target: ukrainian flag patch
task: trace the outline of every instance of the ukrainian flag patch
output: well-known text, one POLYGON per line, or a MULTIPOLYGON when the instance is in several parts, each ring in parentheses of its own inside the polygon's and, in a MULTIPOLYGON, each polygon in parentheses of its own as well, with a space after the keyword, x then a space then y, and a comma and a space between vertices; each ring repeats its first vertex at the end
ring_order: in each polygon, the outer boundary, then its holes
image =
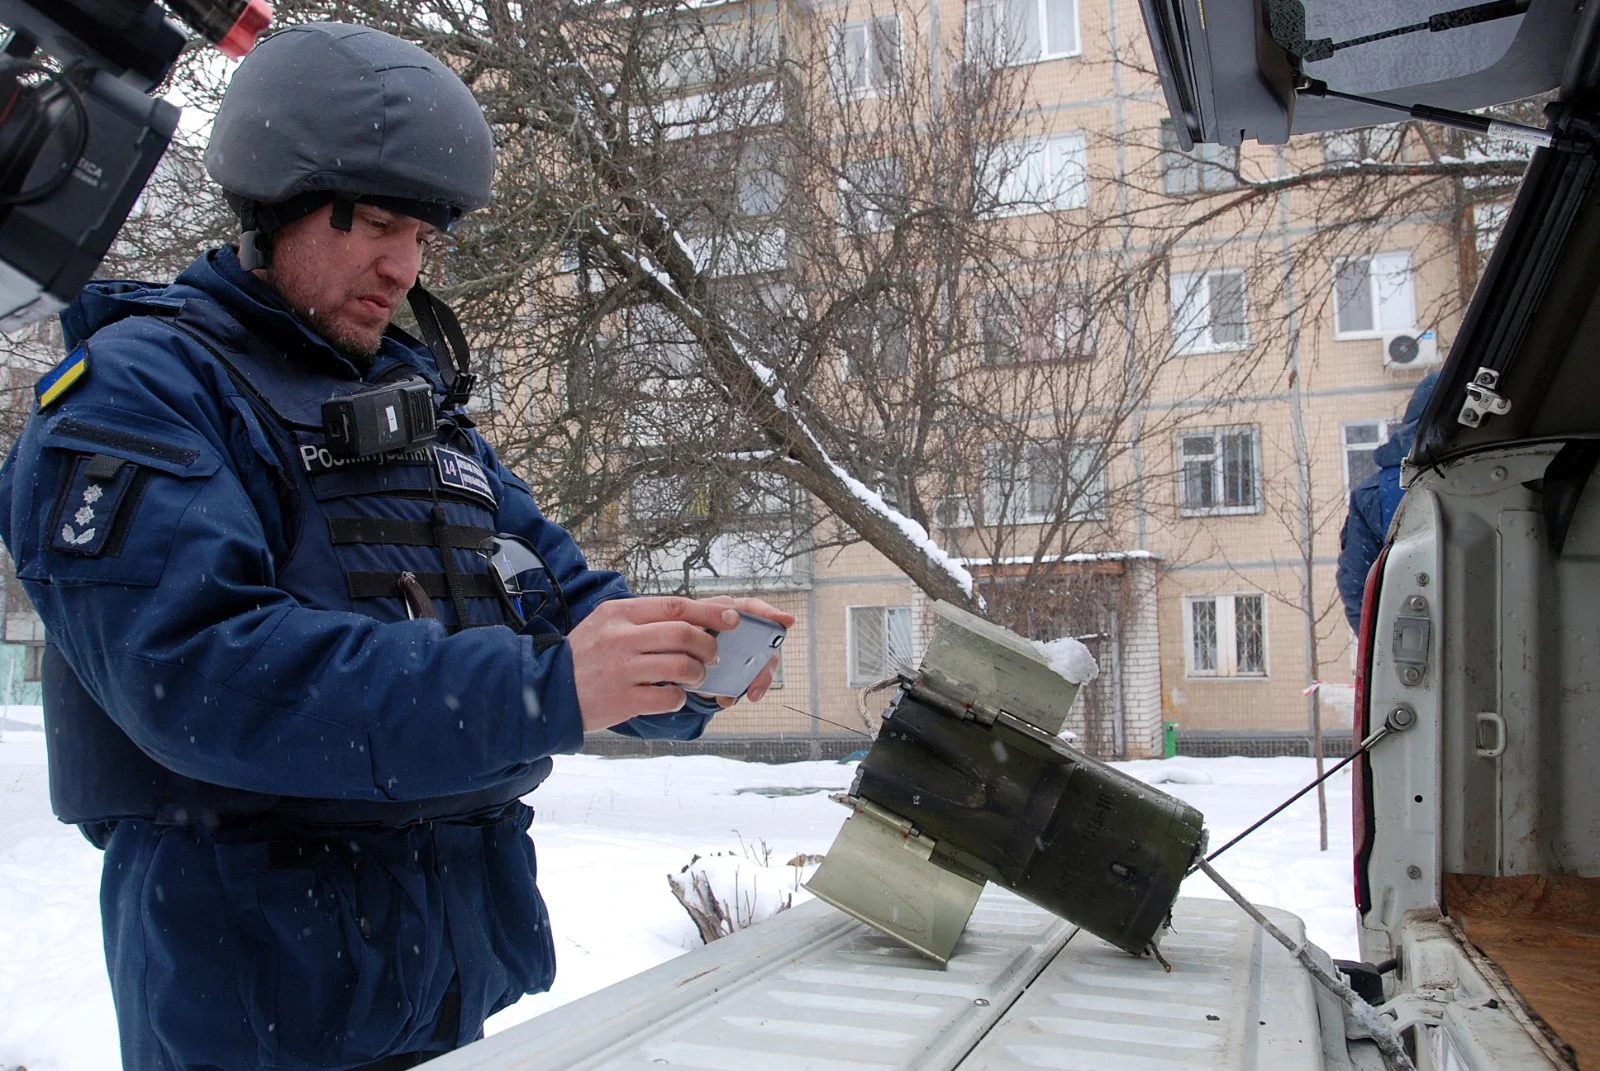
POLYGON ((89 367, 87 348, 81 343, 64 360, 36 383, 34 389, 39 410, 43 410, 63 396, 87 375, 89 367))

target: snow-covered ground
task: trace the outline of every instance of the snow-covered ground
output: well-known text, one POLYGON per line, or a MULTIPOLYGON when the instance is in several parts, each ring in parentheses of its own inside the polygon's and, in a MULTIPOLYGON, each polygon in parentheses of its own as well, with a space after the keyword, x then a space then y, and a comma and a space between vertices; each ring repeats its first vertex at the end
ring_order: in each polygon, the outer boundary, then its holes
MULTIPOLYGON (((699 946, 694 925, 668 886, 695 854, 718 860, 718 881, 727 882, 727 852, 751 861, 747 876, 782 879, 792 856, 825 852, 846 812, 827 793, 848 787, 855 766, 822 761, 768 766, 709 757, 614 759, 579 756, 558 759, 555 774, 532 796, 541 885, 556 928, 559 974, 553 992, 528 998, 491 1020, 491 1034, 699 946)), ((113 1010, 103 964, 97 904, 100 855, 74 829, 57 824, 49 813, 42 732, 0 730, 0 1069, 22 1064, 31 1071, 107 1071, 118 1066, 113 1010)), ((1293 910, 1306 920, 1310 937, 1336 957, 1356 956, 1350 880, 1349 780, 1343 772, 1329 783, 1330 851, 1318 852, 1314 793, 1219 859, 1218 868, 1252 900, 1293 910)), ((1192 803, 1206 815, 1213 845, 1220 845, 1313 776, 1307 759, 1182 759, 1123 763, 1121 768, 1192 803)), ((7 724, 39 723, 36 709, 8 708, 7 724)), ((1185 888, 1186 895, 1219 896, 1208 880, 1197 876, 1185 888)))

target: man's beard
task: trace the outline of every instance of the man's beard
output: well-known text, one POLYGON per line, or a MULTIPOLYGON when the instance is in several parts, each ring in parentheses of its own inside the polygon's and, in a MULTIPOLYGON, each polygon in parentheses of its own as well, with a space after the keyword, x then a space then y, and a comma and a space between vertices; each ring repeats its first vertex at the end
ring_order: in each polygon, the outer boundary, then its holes
POLYGON ((379 334, 376 340, 369 343, 363 339, 354 338, 323 314, 311 309, 302 314, 297 311, 297 315, 322 337, 336 351, 363 367, 371 363, 373 357, 381 346, 383 335, 379 334))
MULTIPOLYGON (((328 314, 319 312, 316 308, 299 309, 286 299, 294 315, 314 331, 337 352, 364 368, 370 364, 373 357, 382 344, 383 332, 379 333, 376 339, 369 343, 366 339, 355 337, 343 328, 328 314)), ((280 296, 287 293, 283 281, 273 266, 269 265, 264 271, 266 280, 280 296)))

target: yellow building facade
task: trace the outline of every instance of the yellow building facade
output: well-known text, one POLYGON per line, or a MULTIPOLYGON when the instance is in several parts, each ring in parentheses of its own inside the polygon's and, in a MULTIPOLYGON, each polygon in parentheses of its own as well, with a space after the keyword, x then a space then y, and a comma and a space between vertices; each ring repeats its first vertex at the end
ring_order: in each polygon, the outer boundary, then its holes
MULTIPOLYGON (((1161 241, 1166 285, 1145 292, 1138 309, 1094 308, 1094 361, 1113 371, 1124 361, 1157 360, 1161 369, 1105 478, 1124 489, 1084 551, 1034 555, 1031 575, 1093 577, 1111 610, 1091 620, 1058 622, 1060 634, 1084 636, 1100 659, 1101 675, 1070 724, 1096 753, 1119 757, 1158 756, 1170 721, 1187 749, 1304 752, 1316 707, 1326 733, 1348 736, 1354 645, 1334 583, 1341 528, 1351 485, 1373 469, 1371 455, 1398 422, 1416 385, 1446 355, 1473 272, 1459 227, 1406 207, 1386 214, 1380 204, 1348 206, 1294 177, 1360 161, 1388 132, 1228 150, 1181 150, 1169 122, 1136 0, 939 0, 935 3, 798 0, 791 6, 705 8, 705 17, 775 19, 785 40, 831 41, 850 92, 889 97, 909 71, 956 84, 966 36, 997 34, 1006 65, 1026 72, 1021 125, 1041 145, 1040 166, 1063 174, 1062 218, 1105 222, 1092 258, 1145 256, 1161 241), (1255 197, 1248 210, 1216 210, 1232 191, 1255 197)), ((693 591, 760 594, 798 617, 784 650, 782 682, 765 700, 726 711, 708 730, 708 745, 786 741, 771 754, 831 753, 864 743, 886 696, 866 689, 922 654, 928 601, 903 574, 865 543, 803 555, 783 576, 704 576, 693 591)), ((967 512, 933 527, 934 540, 983 579, 1002 577, 1017 564, 983 556, 982 519, 967 512)))

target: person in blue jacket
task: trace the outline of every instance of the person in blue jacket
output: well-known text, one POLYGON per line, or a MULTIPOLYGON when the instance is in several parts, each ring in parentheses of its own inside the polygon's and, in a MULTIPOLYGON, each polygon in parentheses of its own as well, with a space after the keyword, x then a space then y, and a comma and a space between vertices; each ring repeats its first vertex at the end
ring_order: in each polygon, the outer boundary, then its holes
MULTIPOLYGON (((52 807, 105 851, 100 908, 125 1068, 141 1071, 404 1068, 479 1037, 487 1015, 552 983, 555 967, 549 922, 538 888, 526 795, 593 729, 685 739, 699 735, 719 702, 692 694, 717 650, 711 631, 736 623, 735 606, 790 625, 792 618, 757 600, 632 597, 618 574, 589 568, 567 531, 542 516, 526 484, 500 463, 462 410, 471 385, 464 337, 449 310, 416 283, 425 245, 463 214, 488 203, 493 158, 489 127, 462 81, 421 49, 375 30, 329 23, 293 27, 263 41, 236 71, 216 120, 205 163, 244 223, 240 244, 204 253, 170 285, 95 283, 63 315, 70 355, 36 387, 37 407, 0 473, 0 532, 48 632, 43 681, 52 807), (424 342, 391 326, 402 298, 416 311, 424 342)), ((770 665, 746 693, 758 699, 771 683, 770 665)))
POLYGON ((1336 574, 1337 585, 1351 630, 1359 634, 1364 590, 1367 576, 1386 540, 1391 521, 1405 491, 1400 484, 1401 466, 1413 444, 1418 424, 1438 379, 1438 372, 1427 374, 1415 387, 1400 425, 1391 430, 1388 439, 1373 452, 1373 461, 1379 467, 1359 483, 1351 492, 1347 517, 1340 535, 1341 547, 1336 574))

